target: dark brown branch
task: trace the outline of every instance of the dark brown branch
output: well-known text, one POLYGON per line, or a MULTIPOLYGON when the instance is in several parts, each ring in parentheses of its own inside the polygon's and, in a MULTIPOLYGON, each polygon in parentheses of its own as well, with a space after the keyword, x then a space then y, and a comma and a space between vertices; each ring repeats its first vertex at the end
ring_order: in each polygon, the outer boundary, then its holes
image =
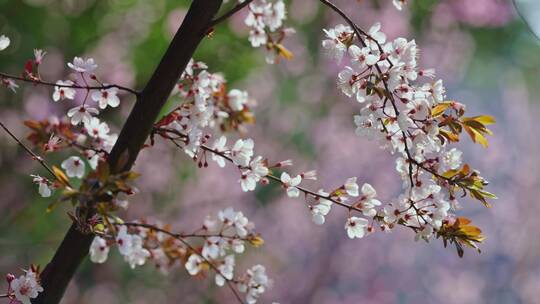
MULTIPOLYGON (((181 75, 198 45, 205 36, 208 27, 221 4, 222 0, 194 0, 183 22, 146 86, 139 96, 108 158, 108 162, 113 172, 129 171, 151 131, 154 123, 162 107, 167 100, 175 84, 181 75)), ((94 235, 81 233, 76 224, 73 224, 50 262, 43 271, 41 281, 44 291, 32 303, 49 304, 59 303, 67 286, 81 262, 87 255, 94 235)))
POLYGON ((136 90, 119 85, 113 84, 96 86, 92 86, 86 85, 84 86, 76 84, 70 85, 62 85, 46 81, 27 78, 21 77, 0 72, 0 78, 12 79, 26 82, 31 83, 35 85, 40 85, 53 87, 68 88, 78 89, 93 90, 105 90, 111 88, 116 88, 120 90, 128 92, 136 96, 140 95, 140 92, 136 91, 136 90))

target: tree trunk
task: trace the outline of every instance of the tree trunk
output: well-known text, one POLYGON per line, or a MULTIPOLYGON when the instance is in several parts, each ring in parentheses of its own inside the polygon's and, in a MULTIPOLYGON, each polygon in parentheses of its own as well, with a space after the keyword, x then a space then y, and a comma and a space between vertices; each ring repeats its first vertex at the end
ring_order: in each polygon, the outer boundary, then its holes
MULTIPOLYGON (((112 172, 116 173, 130 170, 150 133, 161 109, 200 42, 204 37, 213 18, 221 5, 222 0, 193 0, 185 19, 177 32, 155 71, 139 96, 108 158, 108 162, 112 172)), ((81 262, 87 255, 93 238, 92 234, 84 234, 78 230, 77 225, 73 223, 51 261, 44 270, 41 276, 41 284, 45 290, 31 303, 49 304, 58 303, 61 299, 67 286, 81 262)))

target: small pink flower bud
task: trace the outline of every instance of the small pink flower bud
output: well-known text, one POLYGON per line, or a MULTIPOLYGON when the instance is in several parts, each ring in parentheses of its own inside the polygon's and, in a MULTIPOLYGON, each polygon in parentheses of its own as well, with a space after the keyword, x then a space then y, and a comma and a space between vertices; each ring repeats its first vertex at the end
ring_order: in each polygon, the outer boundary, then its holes
POLYGON ((293 161, 289 159, 290 160, 285 160, 278 163, 273 167, 280 167, 291 166, 293 165, 293 161))
POLYGON ((9 273, 6 276, 6 282, 7 280, 8 284, 12 284, 10 283, 16 278, 13 274, 9 273))
POLYGON ((302 173, 301 174, 302 179, 306 179, 317 180, 317 174, 316 170, 312 170, 310 171, 309 171, 302 173))

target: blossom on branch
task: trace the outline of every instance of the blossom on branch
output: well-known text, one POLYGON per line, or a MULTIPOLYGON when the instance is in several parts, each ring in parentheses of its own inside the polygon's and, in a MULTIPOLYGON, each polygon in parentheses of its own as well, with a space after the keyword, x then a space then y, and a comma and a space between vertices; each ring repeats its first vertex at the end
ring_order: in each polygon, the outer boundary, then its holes
POLYGON ((72 69, 77 72, 84 73, 89 73, 93 71, 97 68, 97 64, 95 63, 93 58, 89 58, 85 59, 80 57, 75 57, 72 63, 71 62, 67 63, 68 67, 72 69))
POLYGON ((60 100, 68 99, 72 100, 74 99, 76 94, 76 90, 72 88, 63 86, 72 86, 74 85, 73 81, 69 80, 64 81, 60 80, 59 80, 55 83, 59 86, 55 86, 53 95, 52 96, 53 100, 56 102, 60 100))
POLYGON ((117 95, 118 91, 118 89, 114 87, 110 88, 92 92, 91 98, 98 103, 100 109, 104 109, 108 106, 113 107, 118 107, 120 103, 120 101, 117 95))
POLYGON ((0 51, 2 51, 6 49, 10 44, 10 40, 7 36, 3 35, 1 35, 0 38, 0 51))
POLYGON ((17 278, 10 274, 8 276, 8 292, 7 296, 12 299, 15 299, 21 303, 26 304, 30 304, 32 299, 36 298, 40 292, 43 292, 43 287, 39 283, 39 272, 32 266, 29 270, 24 270, 25 274, 20 276, 17 278))
POLYGON ((85 170, 85 164, 80 157, 76 156, 71 156, 62 162, 61 167, 65 170, 68 177, 74 177, 81 178, 84 176, 85 170))

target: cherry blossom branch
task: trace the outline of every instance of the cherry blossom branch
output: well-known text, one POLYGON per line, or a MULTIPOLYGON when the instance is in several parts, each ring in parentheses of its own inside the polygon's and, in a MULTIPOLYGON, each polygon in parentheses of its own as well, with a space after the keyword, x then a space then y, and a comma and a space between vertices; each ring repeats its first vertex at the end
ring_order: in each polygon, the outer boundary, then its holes
POLYGON ((341 16, 353 29, 359 38, 361 35, 368 36, 370 36, 368 34, 363 31, 356 25, 354 21, 348 17, 345 13, 334 4, 331 2, 327 0, 319 0, 319 1, 333 10, 341 16))
POLYGON ((16 141, 18 145, 24 149, 26 153, 30 155, 33 160, 35 160, 40 163, 40 165, 46 169, 51 175, 54 179, 58 179, 56 175, 52 169, 46 164, 43 158, 35 153, 29 148, 19 139, 0 121, 0 125, 4 130, 12 139, 16 141))
POLYGON ((202 238, 215 237, 219 237, 227 239, 237 239, 246 241, 250 240, 247 238, 243 238, 236 236, 227 236, 222 233, 212 234, 206 234, 188 233, 190 234, 182 233, 173 233, 165 229, 150 224, 133 222, 125 222, 123 223, 115 223, 115 225, 121 225, 135 227, 141 227, 157 231, 157 232, 161 232, 176 238, 202 238))
MULTIPOLYGON (((222 0, 197 0, 192 3, 185 18, 158 66, 143 90, 137 97, 137 101, 126 122, 107 160, 112 172, 116 173, 128 171, 134 163, 147 138, 162 107, 167 100, 175 84, 191 58, 196 48, 205 36, 208 26, 221 5, 222 0)), ((77 224, 73 223, 54 256, 42 273, 42 284, 45 290, 32 302, 43 304, 58 303, 61 299, 66 288, 81 262, 87 255, 94 236, 90 234, 85 234, 78 229, 77 224)))
MULTIPOLYGON (((306 196, 309 195, 315 198, 328 200, 338 205, 354 211, 362 212, 362 210, 358 208, 351 205, 346 204, 337 200, 333 198, 329 195, 327 196, 319 194, 313 191, 300 186, 294 186, 299 190, 305 194, 306 196)), ((222 157, 231 163, 234 163, 233 159, 226 154, 222 152, 216 150, 212 148, 205 144, 201 144, 200 147, 201 149, 222 157)), ((179 136, 179 138, 186 138, 186 135, 179 132, 175 130, 166 128, 159 128, 154 130, 157 132, 164 131, 179 136)), ((282 185, 284 185, 280 178, 269 173, 266 177, 282 185)), ((178 145, 173 138, 169 138, 172 143, 179 148, 184 149, 178 145)), ((248 169, 248 167, 238 167, 241 169, 248 169)))
POLYGON ((233 285, 233 281, 229 279, 227 279, 217 266, 208 259, 203 256, 203 255, 198 253, 194 247, 193 247, 187 242, 181 238, 177 237, 174 237, 181 242, 187 247, 195 254, 196 254, 204 260, 213 270, 224 278, 227 285, 232 292, 239 303, 243 304, 245 303, 236 289, 233 285))
POLYGON ((218 235, 206 235, 188 234, 174 233, 164 229, 149 224, 141 223, 125 222, 127 223, 115 223, 115 225, 119 225, 137 227, 141 227, 163 233, 179 241, 188 248, 195 254, 200 257, 218 274, 223 277, 227 285, 234 295, 240 304, 246 303, 242 299, 239 293, 233 285, 235 279, 228 279, 219 269, 215 264, 201 254, 198 253, 197 249, 183 239, 189 237, 198 237, 205 238, 211 236, 218 236, 224 238, 228 238, 225 236, 220 234, 218 235))
MULTIPOLYGON (((327 0, 320 0, 320 2, 332 9, 342 17, 351 27, 357 36, 360 42, 363 46, 367 46, 365 42, 361 37, 363 35, 374 42, 382 53, 382 47, 378 41, 361 29, 356 24, 351 18, 334 4, 327 0)), ((412 167, 413 164, 437 177, 437 178, 442 179, 452 184, 458 184, 449 178, 443 176, 419 163, 411 156, 406 138, 407 138, 406 132, 401 131, 404 141, 405 150, 409 164, 408 169, 409 177, 411 184, 411 186, 414 185, 412 167)), ((396 105, 394 97, 388 86, 387 80, 384 76, 378 63, 374 63, 376 68, 382 81, 388 96, 387 97, 390 101, 397 117, 400 113, 396 105)), ((392 66, 392 62, 387 57, 386 61, 392 66)), ((460 184, 459 186, 463 188, 460 184)))
POLYGON ((253 0, 245 0, 245 1, 238 4, 232 8, 232 9, 225 13, 221 16, 215 19, 210 23, 209 28, 211 28, 227 19, 242 9, 250 4, 253 0))
POLYGON ((40 85, 53 87, 66 88, 80 89, 91 90, 104 90, 114 88, 124 91, 128 92, 138 97, 141 93, 139 91, 119 85, 115 84, 103 85, 98 86, 82 85, 73 84, 73 85, 60 84, 44 81, 40 79, 29 79, 29 78, 12 75, 6 73, 0 72, 0 78, 14 79, 25 82, 32 83, 36 85, 40 85))

